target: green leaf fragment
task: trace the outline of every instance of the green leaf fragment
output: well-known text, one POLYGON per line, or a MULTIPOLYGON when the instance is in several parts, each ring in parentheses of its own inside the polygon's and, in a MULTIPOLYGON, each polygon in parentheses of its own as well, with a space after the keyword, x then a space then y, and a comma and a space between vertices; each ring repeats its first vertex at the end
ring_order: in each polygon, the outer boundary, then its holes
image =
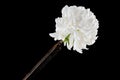
POLYGON ((69 46, 69 40, 70 34, 69 34, 65 37, 64 41, 66 44, 67 42, 69 46))

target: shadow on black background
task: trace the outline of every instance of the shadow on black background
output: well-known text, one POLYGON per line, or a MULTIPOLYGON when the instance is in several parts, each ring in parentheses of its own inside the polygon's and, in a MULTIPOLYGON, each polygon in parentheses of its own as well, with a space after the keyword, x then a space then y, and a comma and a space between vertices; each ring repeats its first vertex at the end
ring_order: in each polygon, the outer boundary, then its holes
POLYGON ((94 11, 94 13, 99 21, 100 25, 98 36, 99 36, 95 44, 91 46, 88 46, 90 50, 85 50, 84 49, 83 54, 80 54, 75 51, 70 51, 65 47, 60 51, 58 55, 57 55, 44 67, 42 71, 38 72, 35 76, 30 79, 33 80, 48 80, 55 79, 55 80, 62 79, 60 80, 68 79, 72 79, 73 77, 73 80, 80 79, 87 79, 85 78, 94 79, 99 79, 105 77, 109 70, 107 65, 110 64, 109 58, 110 58, 109 54, 106 51, 105 35, 104 31, 105 29, 106 13, 102 11, 106 11, 106 7, 104 2, 100 0, 99 1, 95 0, 58 0, 54 1, 41 1, 37 2, 33 1, 24 2, 15 2, 9 5, 6 10, 6 18, 8 21, 7 26, 10 25, 8 26, 10 27, 5 27, 7 33, 8 33, 6 37, 6 43, 7 49, 4 54, 8 60, 3 63, 8 63, 8 65, 5 74, 10 74, 12 75, 8 78, 13 78, 8 80, 22 80, 22 79, 30 70, 41 58, 56 42, 49 35, 49 33, 54 32, 55 28, 55 18, 60 17, 61 17, 61 10, 65 5, 69 5, 85 6, 86 8, 90 8, 93 13, 94 11))

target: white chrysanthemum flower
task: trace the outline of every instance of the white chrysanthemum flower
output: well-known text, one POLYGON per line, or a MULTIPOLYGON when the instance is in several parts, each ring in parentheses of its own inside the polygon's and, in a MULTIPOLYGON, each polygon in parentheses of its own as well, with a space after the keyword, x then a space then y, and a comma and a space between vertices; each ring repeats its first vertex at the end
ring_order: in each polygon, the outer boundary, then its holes
POLYGON ((87 49, 86 46, 87 45, 92 45, 94 43, 97 38, 97 30, 99 26, 98 23, 98 21, 95 16, 90 10, 91 9, 85 9, 84 7, 80 6, 79 7, 75 6, 70 6, 70 7, 66 5, 62 10, 62 17, 59 17, 55 19, 56 24, 56 28, 55 33, 50 33, 50 36, 54 38, 56 40, 62 40, 69 50, 73 47, 73 50, 75 50, 79 52, 80 53, 82 53, 82 49, 87 49))

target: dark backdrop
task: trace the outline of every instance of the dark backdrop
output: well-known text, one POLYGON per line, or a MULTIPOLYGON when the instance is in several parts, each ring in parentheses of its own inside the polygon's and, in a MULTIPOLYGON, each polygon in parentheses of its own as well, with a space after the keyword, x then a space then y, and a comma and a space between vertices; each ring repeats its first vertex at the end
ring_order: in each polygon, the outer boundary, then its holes
POLYGON ((56 79, 54 80, 62 79, 60 80, 70 79, 74 80, 79 79, 87 79, 85 78, 91 79, 95 79, 97 80, 101 78, 106 77, 109 72, 108 64, 110 63, 109 57, 108 53, 106 49, 105 37, 106 19, 108 17, 107 13, 109 10, 107 5, 105 4, 109 5, 109 3, 107 3, 103 0, 58 0, 54 1, 50 0, 51 1, 45 0, 43 0, 39 1, 25 1, 9 2, 5 2, 8 4, 5 10, 5 20, 8 22, 4 24, 5 31, 4 34, 6 34, 5 38, 5 45, 3 46, 7 47, 4 52, 3 54, 5 55, 4 62, 5 66, 7 64, 5 71, 4 69, 5 75, 10 75, 12 76, 6 78, 13 78, 8 80, 21 80, 30 70, 41 58, 56 42, 48 34, 55 31, 55 18, 60 17, 61 17, 61 9, 66 5, 72 6, 70 5, 85 6, 86 8, 90 8, 90 9, 96 16, 99 21, 98 38, 95 44, 88 46, 89 50, 83 50, 83 54, 77 53, 78 52, 72 50, 70 51, 65 47, 63 47, 59 54, 54 57, 43 69, 42 71, 38 72, 35 77, 30 79, 33 80, 51 80, 56 79))

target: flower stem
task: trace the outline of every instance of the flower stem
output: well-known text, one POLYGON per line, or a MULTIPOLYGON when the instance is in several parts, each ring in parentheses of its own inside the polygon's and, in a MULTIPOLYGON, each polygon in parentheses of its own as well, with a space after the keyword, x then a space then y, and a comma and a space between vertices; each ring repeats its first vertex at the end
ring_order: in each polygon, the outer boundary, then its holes
POLYGON ((61 43, 62 45, 63 41, 58 41, 45 55, 41 58, 42 59, 38 61, 38 62, 31 70, 22 80, 27 80, 37 69, 38 67, 40 71, 48 62, 49 61, 58 53, 58 51, 62 50, 61 49, 61 43))

